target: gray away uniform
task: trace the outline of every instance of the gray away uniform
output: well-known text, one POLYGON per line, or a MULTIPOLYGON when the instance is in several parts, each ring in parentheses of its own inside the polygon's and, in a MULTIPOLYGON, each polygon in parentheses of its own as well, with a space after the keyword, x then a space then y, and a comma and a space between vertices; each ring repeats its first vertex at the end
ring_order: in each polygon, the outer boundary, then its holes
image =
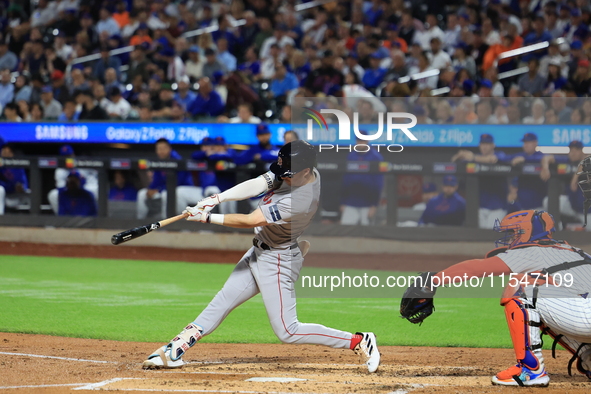
POLYGON ((310 223, 319 205, 320 189, 320 174, 314 169, 315 181, 300 187, 291 187, 283 182, 278 184, 272 171, 264 174, 270 189, 258 203, 269 225, 255 228, 255 235, 258 245, 250 248, 240 260, 222 288, 199 316, 195 319, 195 323, 203 328, 203 335, 207 335, 214 331, 232 310, 260 292, 273 330, 283 343, 316 344, 339 348, 350 348, 352 334, 316 324, 306 324, 298 321, 296 310, 295 283, 299 276, 304 259, 297 245, 298 239, 310 223), (268 245, 270 250, 261 249, 261 243, 268 245))

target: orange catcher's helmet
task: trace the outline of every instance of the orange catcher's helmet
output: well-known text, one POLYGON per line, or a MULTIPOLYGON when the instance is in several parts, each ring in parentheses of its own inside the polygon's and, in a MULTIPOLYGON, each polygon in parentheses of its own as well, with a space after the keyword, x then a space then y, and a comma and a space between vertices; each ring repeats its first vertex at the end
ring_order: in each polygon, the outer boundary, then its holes
POLYGON ((534 242, 541 239, 548 238, 552 238, 551 234, 556 231, 553 217, 547 211, 523 210, 506 215, 501 221, 497 219, 494 226, 496 232, 504 233, 504 236, 496 241, 496 246, 498 247, 503 245, 511 248, 522 244, 534 242))

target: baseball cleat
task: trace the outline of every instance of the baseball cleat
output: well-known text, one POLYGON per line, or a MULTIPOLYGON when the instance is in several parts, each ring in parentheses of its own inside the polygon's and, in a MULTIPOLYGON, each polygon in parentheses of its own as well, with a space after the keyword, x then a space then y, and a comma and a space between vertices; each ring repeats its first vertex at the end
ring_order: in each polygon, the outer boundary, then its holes
POLYGON ((298 242, 299 249, 301 250, 302 256, 303 257, 305 257, 309 250, 311 245, 309 241, 305 240, 301 240, 303 241, 298 242))
POLYGON ((539 372, 533 371, 524 365, 519 364, 501 372, 492 377, 492 385, 519 386, 531 386, 548 387, 550 379, 544 367, 538 369, 539 372))
POLYGON ((170 353, 172 346, 170 343, 167 345, 165 345, 158 349, 152 354, 143 362, 143 369, 169 369, 180 368, 186 363, 180 358, 174 362, 170 357, 170 353))
POLYGON ((355 353, 359 355, 363 363, 367 366, 369 373, 373 373, 378 369, 380 362, 380 355, 379 351, 377 347, 377 342, 375 334, 370 332, 362 333, 357 331, 356 335, 361 335, 362 339, 357 346, 353 349, 355 353))

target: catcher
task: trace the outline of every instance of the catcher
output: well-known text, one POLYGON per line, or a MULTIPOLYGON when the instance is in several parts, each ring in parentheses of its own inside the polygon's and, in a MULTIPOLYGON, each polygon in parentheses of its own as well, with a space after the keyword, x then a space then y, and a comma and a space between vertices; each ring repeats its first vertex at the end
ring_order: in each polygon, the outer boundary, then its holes
POLYGON ((454 265, 438 273, 423 273, 404 294, 400 311, 401 315, 413 323, 422 323, 434 310, 433 298, 438 286, 450 284, 451 279, 460 281, 464 275, 482 277, 490 274, 519 276, 518 281, 509 281, 517 286, 505 288, 501 304, 504 309, 517 361, 516 365, 498 373, 492 377, 492 384, 511 386, 547 386, 550 379, 545 368, 542 352, 542 335, 547 334, 554 338, 553 351, 558 342, 573 355, 568 366, 569 375, 574 362, 578 371, 591 379, 591 296, 591 256, 566 242, 552 239, 555 226, 552 216, 544 211, 525 210, 509 214, 495 224, 494 230, 505 234, 497 243, 497 248, 488 253, 485 258, 465 261, 454 265), (568 283, 565 278, 573 278, 568 283))

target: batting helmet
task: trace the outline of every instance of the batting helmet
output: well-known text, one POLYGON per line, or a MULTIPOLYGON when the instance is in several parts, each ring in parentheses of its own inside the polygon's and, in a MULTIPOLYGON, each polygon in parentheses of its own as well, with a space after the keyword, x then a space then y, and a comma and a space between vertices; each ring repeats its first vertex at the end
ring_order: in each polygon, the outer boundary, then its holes
POLYGON ((280 150, 278 154, 278 158, 277 162, 273 163, 270 168, 275 175, 280 178, 285 177, 290 178, 297 173, 307 168, 312 168, 316 166, 316 151, 314 147, 306 141, 300 140, 296 140, 284 145, 280 150))
POLYGON ((498 219, 495 221, 494 230, 498 232, 505 232, 505 236, 496 241, 496 246, 504 245, 510 248, 517 246, 521 244, 530 243, 545 238, 551 238, 551 234, 556 231, 553 217, 547 211, 523 210, 506 215, 499 223, 498 219))

